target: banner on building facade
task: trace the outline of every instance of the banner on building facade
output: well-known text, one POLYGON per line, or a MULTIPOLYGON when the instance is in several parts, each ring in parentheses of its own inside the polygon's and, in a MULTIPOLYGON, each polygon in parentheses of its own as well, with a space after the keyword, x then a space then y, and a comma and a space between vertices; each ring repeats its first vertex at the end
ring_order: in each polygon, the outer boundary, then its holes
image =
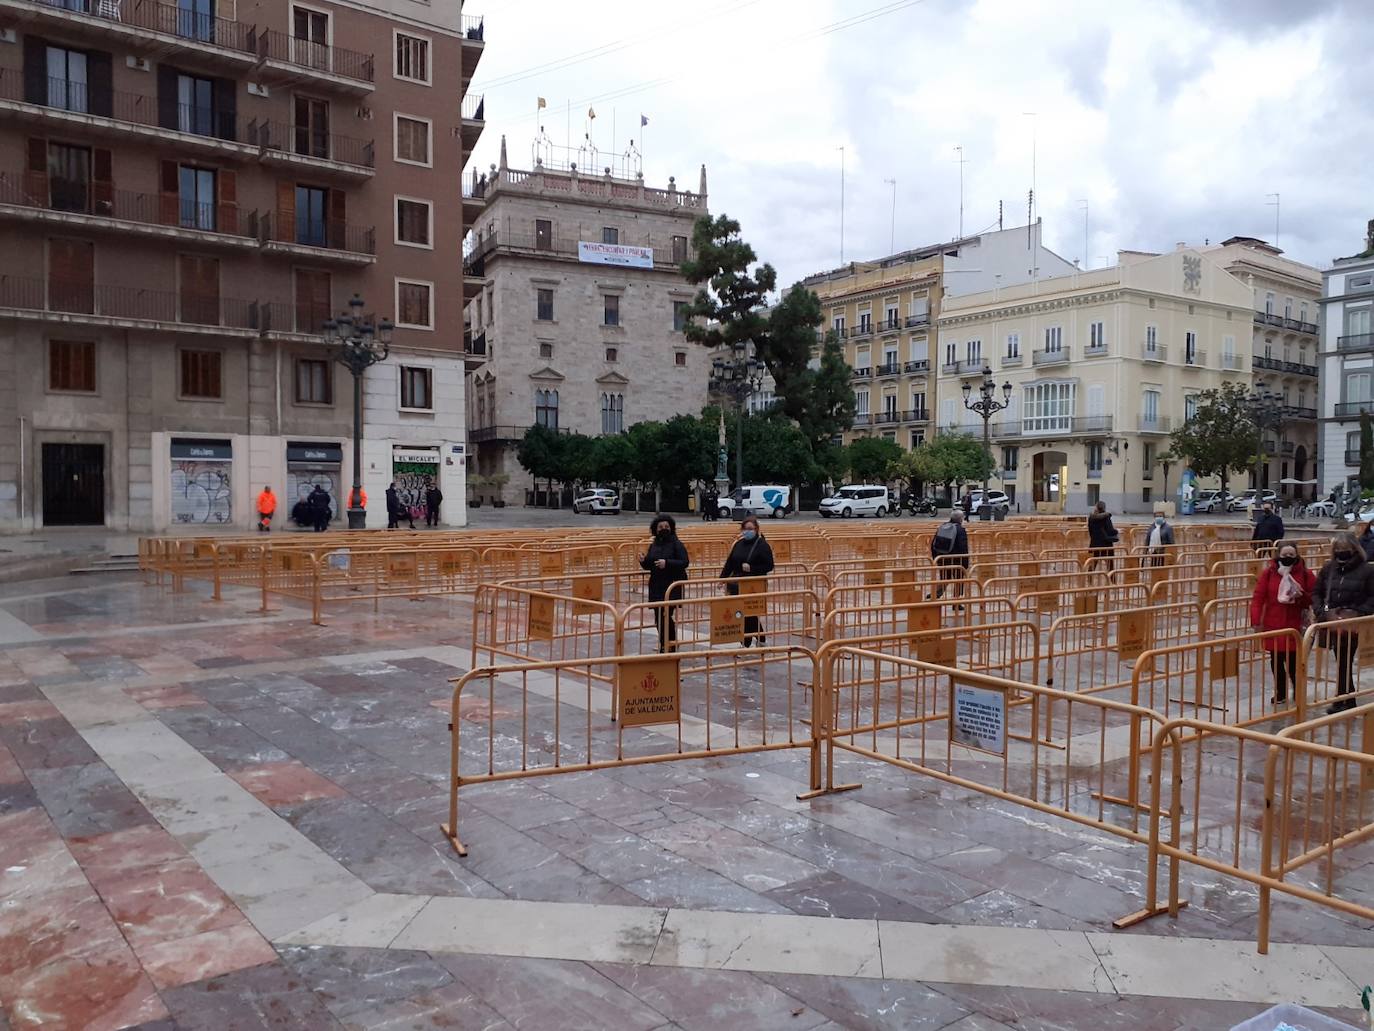
POLYGON ((653 268, 653 248, 579 241, 578 246, 579 262, 649 269, 653 268))

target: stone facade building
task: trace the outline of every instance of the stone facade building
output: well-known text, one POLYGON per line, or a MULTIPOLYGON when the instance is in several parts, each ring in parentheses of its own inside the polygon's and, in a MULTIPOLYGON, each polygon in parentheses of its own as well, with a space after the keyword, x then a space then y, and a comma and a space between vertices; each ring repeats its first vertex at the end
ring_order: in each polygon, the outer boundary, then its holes
POLYGON ((1319 376, 1317 320, 1321 290, 1321 274, 1317 269, 1284 257, 1281 250, 1263 241, 1246 237, 1235 237, 1199 250, 1253 290, 1252 381, 1256 388, 1280 397, 1282 422, 1268 434, 1263 487, 1274 490, 1285 500, 1310 500, 1317 494, 1317 485, 1284 484, 1282 480, 1308 480, 1316 477, 1319 376))
MULTIPOLYGON (((1033 226, 990 232, 950 242, 913 249, 872 261, 858 262, 804 279, 803 284, 818 293, 826 316, 823 330, 832 329, 843 338, 846 360, 853 370, 856 412, 852 430, 844 436, 847 442, 861 436, 880 435, 914 448, 934 431, 938 364, 932 345, 943 298, 1070 273, 1075 266, 1042 245, 1040 222, 1033 226)), ((983 368, 983 357, 971 353, 958 359, 977 371, 983 368)))
MULTIPOLYGON (((1168 485, 1158 458, 1169 449, 1169 433, 1193 415, 1200 392, 1230 382, 1249 385, 1254 293, 1251 287, 1198 251, 1184 248, 1162 255, 1122 252, 1117 266, 1042 279, 1019 286, 945 298, 937 327, 941 355, 938 425, 981 436, 982 419, 963 407, 962 384, 978 389, 983 364, 990 365, 997 384, 1011 383, 1010 407, 993 418, 991 437, 999 471, 996 482, 1023 511, 1082 512, 1101 499, 1115 512, 1149 512, 1156 501, 1172 501, 1183 468, 1174 464, 1168 485)), ((1230 488, 1244 482, 1243 471, 1230 488)))
POLYGON ((428 5, 404 0, 240 0, 235 4, 5 0, 0 12, 0 140, 8 157, 0 177, 0 529, 88 525, 125 529, 251 527, 256 492, 272 484, 285 512, 315 482, 327 486, 338 518, 351 471, 352 382, 320 340, 321 325, 360 293, 371 311, 397 320, 391 359, 366 377, 366 478, 372 526, 384 520, 381 493, 398 468, 436 470, 445 489, 448 522, 463 521, 463 352, 459 329, 465 286, 459 261, 467 218, 481 207, 462 197, 457 175, 484 128, 482 99, 465 95, 484 48, 482 21, 462 15, 459 2, 428 5))
POLYGON ((705 167, 696 192, 681 191, 671 178, 667 189, 646 188, 642 178, 626 179, 537 164, 531 172, 509 169, 503 140, 500 163, 473 185, 484 201, 465 262, 466 274, 482 284, 464 314, 472 361, 484 360, 467 379, 467 409, 474 470, 485 477, 504 473, 507 483, 477 493, 519 505, 535 485, 516 460, 516 444, 532 424, 591 436, 622 432, 635 423, 700 412, 706 401, 710 362, 706 349, 685 339, 682 329, 695 289, 681 277, 681 264, 688 258, 694 221, 708 212, 705 167))
POLYGON ((1320 360, 1322 366, 1320 411, 1321 415, 1321 441, 1318 478, 1322 497, 1333 488, 1345 488, 1359 495, 1360 419, 1363 412, 1374 412, 1374 220, 1370 220, 1362 252, 1335 260, 1331 269, 1323 271, 1320 360))

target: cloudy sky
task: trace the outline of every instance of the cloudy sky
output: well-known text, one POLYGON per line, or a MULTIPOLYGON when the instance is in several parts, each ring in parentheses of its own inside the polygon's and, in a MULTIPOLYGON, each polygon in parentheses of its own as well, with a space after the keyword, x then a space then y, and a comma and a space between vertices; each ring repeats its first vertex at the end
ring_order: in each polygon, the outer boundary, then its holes
POLYGON ((700 163, 707 165, 712 212, 730 214, 783 283, 840 263, 841 157, 844 162, 845 260, 888 254, 896 191, 896 249, 952 239, 959 231, 960 167, 956 147, 964 148, 964 231, 995 227, 1001 201, 1007 226, 1025 224, 1034 144, 1040 214, 1049 246, 1092 267, 1111 262, 1118 248, 1157 250, 1236 235, 1275 236, 1274 192, 1281 196, 1279 244, 1290 256, 1319 266, 1360 249, 1365 223, 1374 216, 1374 6, 1371 0, 705 0, 690 5, 623 0, 571 5, 563 0, 502 0, 484 13, 475 0, 467 10, 487 14, 487 47, 473 88, 486 94, 487 131, 473 159, 480 169, 495 161, 504 132, 512 166, 527 167, 540 124, 556 144, 580 145, 594 105, 593 138, 603 167, 637 140, 648 185, 696 187, 700 163), (639 115, 651 120, 640 137, 639 115), (536 117, 539 95, 549 107, 536 117))

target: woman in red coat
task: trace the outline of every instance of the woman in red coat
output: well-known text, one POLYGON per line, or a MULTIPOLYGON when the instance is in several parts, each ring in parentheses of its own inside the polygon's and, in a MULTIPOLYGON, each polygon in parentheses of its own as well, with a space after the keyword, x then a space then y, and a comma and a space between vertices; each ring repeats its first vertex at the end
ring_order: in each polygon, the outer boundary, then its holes
MULTIPOLYGON (((1257 631, 1292 629, 1302 632, 1305 614, 1311 604, 1315 583, 1315 575, 1306 568, 1293 544, 1283 544, 1272 562, 1265 567, 1259 577, 1251 599, 1250 625, 1257 631)), ((1273 637, 1263 640, 1263 648, 1270 653, 1270 660, 1275 679, 1275 692, 1270 703, 1278 704, 1287 701, 1288 682, 1296 683, 1297 644, 1289 637, 1273 637)))

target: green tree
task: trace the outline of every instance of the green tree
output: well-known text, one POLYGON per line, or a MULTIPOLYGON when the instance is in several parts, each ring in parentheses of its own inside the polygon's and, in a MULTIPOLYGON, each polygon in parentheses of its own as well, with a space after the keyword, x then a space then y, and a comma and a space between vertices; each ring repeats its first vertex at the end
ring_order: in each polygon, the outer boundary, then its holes
POLYGON ((1363 491, 1374 491, 1374 421, 1369 412, 1363 411, 1360 418, 1359 482, 1363 491))
POLYGON ((1247 389, 1239 384, 1228 383, 1219 389, 1210 389, 1200 394, 1195 416, 1178 429, 1172 432, 1170 449, 1173 454, 1186 460, 1198 476, 1219 476, 1225 491, 1232 470, 1243 470, 1254 460, 1258 429, 1250 410, 1247 389))
POLYGON ((768 325, 764 313, 768 294, 776 287, 776 274, 771 265, 761 264, 750 273, 758 258, 751 246, 740 237, 740 223, 723 214, 717 217, 703 216, 694 223, 692 240, 695 256, 682 264, 682 273, 686 280, 700 288, 687 310, 688 320, 684 330, 686 338, 714 350, 725 346, 742 352, 749 343, 762 340, 768 325))
POLYGON ((967 433, 958 432, 952 428, 937 434, 914 451, 910 469, 920 481, 941 484, 948 495, 952 485, 980 482, 994 471, 995 465, 979 438, 967 433))
POLYGON ((520 465, 534 478, 548 480, 556 479, 559 474, 558 467, 559 434, 555 431, 536 424, 527 429, 517 446, 516 458, 520 465))
POLYGON ((634 446, 626 434, 609 434, 595 438, 589 465, 592 479, 601 484, 621 484, 633 479, 635 456, 634 446))
POLYGON ((869 483, 879 483, 886 482, 889 468, 902 458, 903 452, 900 446, 893 441, 882 437, 868 437, 854 440, 848 447, 848 463, 853 479, 858 482, 869 483))
POLYGON ((595 439, 579 433, 562 435, 556 450, 559 466, 554 478, 566 486, 575 490, 595 479, 597 473, 595 461, 596 447, 595 439))
POLYGON ((677 488, 699 480, 709 479, 714 476, 717 435, 715 427, 707 427, 700 418, 687 415, 676 415, 663 423, 658 461, 660 466, 655 482, 665 487, 677 488))
MULTIPOLYGON (((768 483, 791 485, 812 482, 818 474, 808 444, 798 427, 776 411, 762 413, 750 413, 743 419, 744 449, 744 478, 746 483, 768 483)), ((727 422, 727 450, 732 469, 738 443, 738 425, 734 419, 727 422)))

